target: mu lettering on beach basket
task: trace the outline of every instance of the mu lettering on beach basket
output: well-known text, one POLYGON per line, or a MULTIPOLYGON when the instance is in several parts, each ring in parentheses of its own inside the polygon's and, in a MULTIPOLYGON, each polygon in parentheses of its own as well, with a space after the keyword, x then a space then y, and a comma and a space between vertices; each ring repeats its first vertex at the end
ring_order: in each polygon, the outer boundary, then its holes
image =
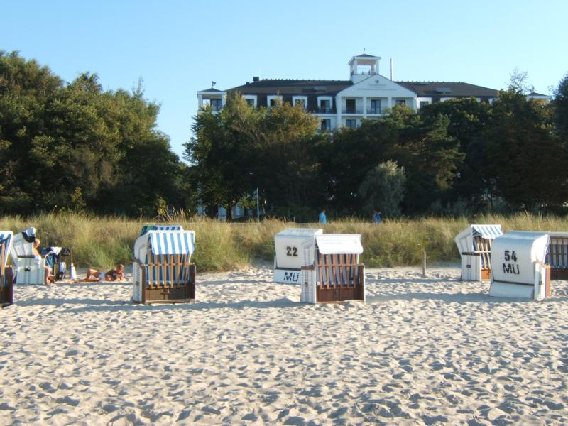
POLYGON ((7 260, 10 253, 13 236, 12 231, 0 231, 0 306, 4 307, 13 304, 13 272, 11 267, 7 266, 7 260))
POLYGON ((314 253, 313 257, 314 261, 311 265, 302 267, 302 282, 301 301, 309 303, 334 302, 349 300, 360 300, 364 302, 366 298, 365 289, 365 274, 364 265, 359 263, 359 256, 363 251, 360 234, 323 234, 315 236, 314 253))
POLYGON ((550 237, 550 241, 547 255, 546 262, 550 267, 551 280, 568 280, 568 232, 547 232, 550 237))
POLYGON ((313 264, 314 260, 314 255, 315 237, 323 233, 323 229, 294 228, 290 228, 277 233, 274 240, 275 246, 274 271, 274 282, 281 283, 301 283, 301 267, 313 264))
POLYGON ((491 276, 491 252, 493 240, 503 234, 501 225, 493 224, 472 224, 459 233, 454 239, 456 243, 461 256, 462 264, 462 281, 476 281, 489 280, 491 276))
POLYGON ((132 301, 139 303, 174 303, 189 302, 195 299, 195 276, 196 270, 195 265, 191 263, 191 256, 195 249, 195 232, 179 229, 164 229, 159 226, 149 230, 135 240, 134 251, 133 274, 133 292, 132 301))
POLYGON ((549 234, 541 232, 514 231, 505 234, 495 239, 492 248, 493 271, 489 295, 499 297, 508 297, 527 298, 537 300, 542 300, 551 295, 550 276, 550 267, 545 261, 550 239, 549 234))
POLYGON ((18 285, 25 284, 35 284, 40 285, 44 283, 45 277, 45 271, 46 261, 44 257, 35 256, 33 252, 33 243, 36 237, 36 230, 33 226, 23 231, 14 235, 11 252, 12 258, 16 268, 15 275, 15 280, 18 285))

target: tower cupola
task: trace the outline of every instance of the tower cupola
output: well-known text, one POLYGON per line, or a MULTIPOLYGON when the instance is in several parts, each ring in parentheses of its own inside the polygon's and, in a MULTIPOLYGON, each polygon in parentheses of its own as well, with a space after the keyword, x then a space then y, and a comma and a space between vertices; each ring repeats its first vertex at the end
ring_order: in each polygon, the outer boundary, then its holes
POLYGON ((350 68, 350 77, 351 81, 355 83, 367 78, 372 75, 376 75, 379 74, 379 63, 381 58, 376 56, 366 54, 363 54, 352 57, 349 62, 350 68))

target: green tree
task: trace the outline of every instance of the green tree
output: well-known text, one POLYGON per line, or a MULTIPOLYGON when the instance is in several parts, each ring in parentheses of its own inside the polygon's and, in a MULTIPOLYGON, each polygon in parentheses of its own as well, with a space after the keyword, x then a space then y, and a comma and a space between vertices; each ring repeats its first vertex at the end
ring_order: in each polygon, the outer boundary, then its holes
POLYGON ((152 200, 161 197, 168 203, 181 197, 175 190, 179 187, 179 160, 170 152, 168 138, 155 130, 159 106, 145 101, 140 86, 131 94, 121 90, 104 92, 96 74, 83 73, 66 86, 46 68, 19 57, 17 53, 7 54, 0 52, 0 201, 0 209, 4 212, 26 213, 55 209, 111 211, 116 194, 122 194, 117 204, 123 213, 139 214, 139 207, 151 193, 152 200), (144 187, 144 197, 137 191, 124 188, 144 187), (144 161, 144 152, 153 158, 144 161), (145 175, 152 184, 144 184, 145 175))
POLYGON ((407 179, 405 199, 402 206, 407 214, 412 214, 427 212, 435 201, 444 200, 452 190, 460 166, 465 156, 459 151, 459 141, 448 134, 449 118, 441 114, 426 119, 404 107, 395 107, 390 116, 386 117, 385 121, 396 127, 397 134, 396 151, 392 158, 398 162, 400 166, 404 167, 407 179))
POLYGON ((487 130, 489 173, 495 187, 495 193, 505 199, 513 209, 526 209, 545 208, 562 204, 566 199, 566 163, 560 142, 553 132, 551 109, 543 103, 527 99, 523 94, 515 91, 501 92, 499 99, 494 103, 492 124, 487 130))
POLYGON ((378 165, 377 167, 369 171, 359 188, 359 194, 363 202, 363 209, 366 215, 370 216, 375 209, 379 209, 383 214, 389 217, 398 217, 401 213, 401 203, 404 197, 406 179, 405 175, 404 168, 399 167, 397 163, 393 161, 388 161, 378 165))
POLYGON ((321 144, 319 155, 322 160, 322 172, 327 186, 327 190, 330 207, 338 214, 342 215, 361 216, 364 202, 361 198, 358 188, 371 170, 378 164, 395 158, 395 148, 398 137, 398 129, 390 123, 383 120, 365 120, 360 128, 354 129, 342 128, 335 132, 330 140, 321 144))
POLYGON ((32 142, 36 137, 35 146, 51 142, 46 132, 47 118, 44 113, 46 106, 52 103, 62 88, 62 81, 46 67, 42 67, 35 61, 27 61, 19 56, 17 52, 8 53, 0 50, 0 211, 7 212, 13 211, 21 213, 28 212, 42 204, 37 195, 42 186, 42 178, 33 169, 33 162, 29 155, 32 148, 32 142))
POLYGON ((252 189, 247 185, 249 173, 252 169, 249 161, 257 130, 258 113, 247 105, 245 101, 238 96, 228 97, 226 107, 218 114, 214 113, 210 108, 203 109, 197 116, 193 125, 194 137, 185 144, 185 157, 191 164, 190 173, 191 185, 196 188, 196 201, 205 205, 210 215, 214 215, 217 206, 224 206, 228 207, 236 203, 243 194, 252 189))
POLYGON ((555 125, 558 133, 564 145, 568 150, 568 73, 560 82, 557 89, 555 90, 553 102, 555 125))
POLYGON ((105 118, 109 132, 117 137, 113 144, 117 151, 109 153, 116 168, 114 179, 110 179, 100 190, 98 198, 106 201, 99 206, 100 211, 132 215, 155 216, 163 206, 181 208, 186 207, 190 188, 184 185, 183 177, 186 167, 171 150, 168 136, 155 129, 160 106, 144 100, 144 95, 141 84, 131 93, 121 90, 114 93, 107 93, 105 99, 107 103, 105 118))
POLYGON ((456 177, 450 197, 452 202, 460 200, 466 201, 468 206, 475 211, 485 207, 485 197, 490 187, 487 171, 488 162, 484 134, 484 130, 490 125, 492 108, 490 104, 480 102, 472 98, 467 98, 435 103, 420 109, 420 114, 425 122, 434 122, 439 115, 447 117, 449 121, 447 129, 448 136, 456 139, 459 145, 459 152, 464 155, 463 162, 457 164, 456 177))
POLYGON ((279 215, 296 214, 300 212, 299 206, 310 206, 316 209, 323 198, 324 188, 319 178, 320 163, 316 153, 319 138, 316 136, 317 120, 300 106, 291 106, 288 102, 278 106, 260 110, 260 127, 254 148, 251 162, 254 166, 250 186, 258 186, 273 208, 274 213, 279 215))
POLYGON ((163 215, 163 209, 169 206, 180 208, 185 206, 186 202, 181 191, 184 168, 175 154, 171 152, 167 138, 163 135, 154 135, 154 138, 148 138, 133 145, 120 162, 120 179, 110 187, 103 190, 100 198, 106 201, 98 210, 107 213, 124 214, 132 216, 152 217, 158 215, 163 215))
POLYGON ((310 202, 318 186, 314 183, 318 175, 318 164, 314 155, 316 119, 300 108, 284 104, 269 108, 255 109, 249 106, 238 93, 228 97, 224 110, 217 114, 206 108, 197 115, 193 128, 195 137, 185 145, 185 157, 191 164, 189 175, 196 190, 198 201, 209 207, 209 214, 214 214, 216 207, 221 205, 228 208, 258 188, 262 198, 268 201, 268 206, 274 214, 286 214, 297 206, 310 202))

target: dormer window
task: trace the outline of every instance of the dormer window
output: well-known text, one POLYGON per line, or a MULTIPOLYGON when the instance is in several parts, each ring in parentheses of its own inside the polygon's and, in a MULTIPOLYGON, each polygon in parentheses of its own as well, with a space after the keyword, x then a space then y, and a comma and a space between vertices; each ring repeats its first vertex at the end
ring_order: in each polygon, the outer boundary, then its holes
POLYGON ((243 97, 246 103, 253 108, 256 108, 257 106, 257 96, 255 95, 243 95, 243 97))
POLYGON ((317 99, 318 111, 320 113, 331 113, 332 111, 332 98, 330 97, 319 96, 317 99))
POLYGON ((267 103, 269 107, 274 107, 280 105, 282 105, 283 101, 283 97, 280 95, 270 95, 272 96, 267 96, 267 103))
POLYGON ((307 107, 307 97, 305 96, 294 96, 293 99, 293 106, 300 105, 301 105, 303 109, 306 109, 307 107))

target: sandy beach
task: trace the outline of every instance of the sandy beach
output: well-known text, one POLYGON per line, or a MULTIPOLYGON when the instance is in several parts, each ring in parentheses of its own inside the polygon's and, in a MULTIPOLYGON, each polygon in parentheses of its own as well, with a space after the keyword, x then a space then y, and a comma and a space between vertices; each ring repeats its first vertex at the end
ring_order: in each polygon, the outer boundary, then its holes
POLYGON ((346 425, 369 424, 566 424, 568 420, 568 281, 553 281, 553 297, 540 302, 491 298, 487 295, 489 283, 461 283, 458 268, 429 269, 425 279, 417 269, 367 269, 368 304, 353 302, 315 306, 300 303, 300 287, 273 283, 270 268, 253 267, 233 273, 198 274, 196 303, 188 304, 143 306, 130 303, 131 287, 128 283, 61 284, 50 286, 15 286, 15 305, 0 310, 2 345, 0 351, 0 425, 29 424, 84 425, 103 424, 227 424, 346 425))

